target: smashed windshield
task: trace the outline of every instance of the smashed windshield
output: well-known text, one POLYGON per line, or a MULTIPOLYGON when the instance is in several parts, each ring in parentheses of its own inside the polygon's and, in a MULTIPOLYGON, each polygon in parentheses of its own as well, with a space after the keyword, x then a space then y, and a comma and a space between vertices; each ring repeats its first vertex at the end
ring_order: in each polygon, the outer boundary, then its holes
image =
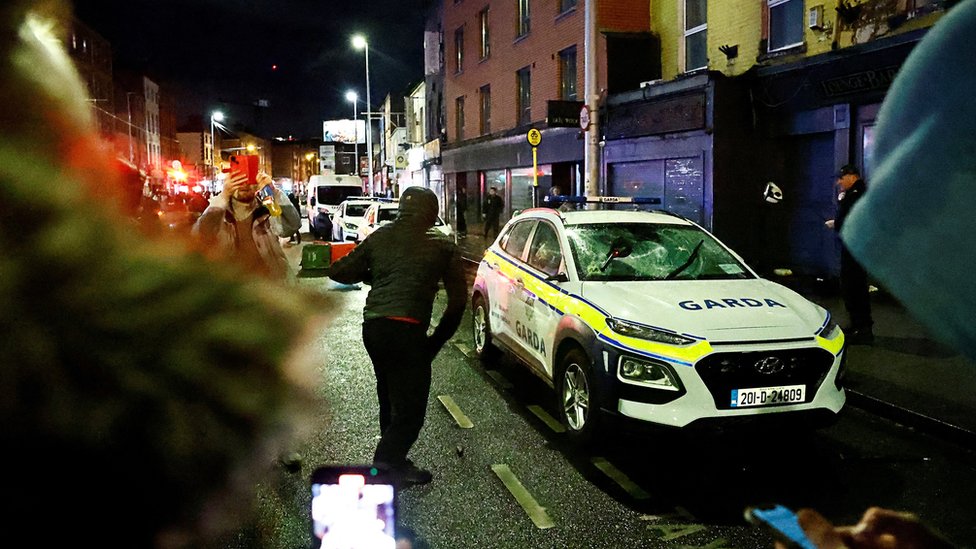
POLYGON ((675 279, 684 280, 753 278, 746 267, 707 233, 694 226, 646 223, 568 224, 567 234, 580 279, 586 281, 638 281, 675 279), (611 243, 625 243, 631 247, 627 255, 613 254, 611 243))

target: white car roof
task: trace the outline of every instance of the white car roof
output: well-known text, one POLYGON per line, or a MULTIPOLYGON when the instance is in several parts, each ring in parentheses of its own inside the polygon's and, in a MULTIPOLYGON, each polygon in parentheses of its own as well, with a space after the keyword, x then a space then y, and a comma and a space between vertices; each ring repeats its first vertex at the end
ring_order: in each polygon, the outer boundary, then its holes
POLYGON ((535 208, 525 211, 522 215, 559 218, 567 225, 580 224, 623 223, 651 223, 685 225, 694 225, 690 221, 666 212, 657 211, 633 210, 585 210, 561 212, 547 208, 535 208))
POLYGON ((347 199, 342 202, 346 204, 363 205, 367 205, 372 204, 375 202, 369 199, 355 198, 351 199, 347 199))

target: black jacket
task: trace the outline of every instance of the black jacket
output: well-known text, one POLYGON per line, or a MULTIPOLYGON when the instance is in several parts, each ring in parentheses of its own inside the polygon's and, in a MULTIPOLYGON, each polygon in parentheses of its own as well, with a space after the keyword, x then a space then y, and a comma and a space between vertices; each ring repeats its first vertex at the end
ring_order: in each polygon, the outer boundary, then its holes
POLYGON ((841 229, 843 224, 855 203, 861 198, 866 190, 866 185, 863 179, 858 179, 852 186, 845 191, 843 196, 838 203, 838 214, 835 223, 835 229, 838 233, 841 229))
POLYGON ((452 336, 460 324, 467 298, 466 284, 459 251, 455 243, 442 234, 432 229, 437 213, 437 197, 425 188, 411 187, 401 196, 398 217, 394 222, 378 229, 348 254, 332 265, 329 277, 338 282, 345 283, 363 282, 371 285, 364 311, 364 320, 388 317, 414 318, 426 326, 430 324, 434 299, 439 287, 439 282, 443 281, 448 299, 447 306, 430 341, 435 352, 452 336))

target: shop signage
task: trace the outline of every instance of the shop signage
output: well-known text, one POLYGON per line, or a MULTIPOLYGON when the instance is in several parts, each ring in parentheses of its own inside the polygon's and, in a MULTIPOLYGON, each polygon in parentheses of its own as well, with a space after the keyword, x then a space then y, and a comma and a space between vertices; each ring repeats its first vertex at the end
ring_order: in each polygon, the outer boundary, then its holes
POLYGON ((580 112, 584 105, 582 101, 563 101, 551 100, 547 102, 547 116, 546 121, 548 127, 579 127, 581 123, 580 120, 580 112))
POLYGON ((821 90, 826 97, 836 97, 872 91, 885 90, 890 86, 898 70, 898 66, 891 66, 878 69, 863 71, 821 81, 820 84, 821 90))
POLYGON ((696 93, 676 97, 625 105, 612 109, 606 120, 607 135, 616 138, 641 136, 705 128, 705 93, 696 93))

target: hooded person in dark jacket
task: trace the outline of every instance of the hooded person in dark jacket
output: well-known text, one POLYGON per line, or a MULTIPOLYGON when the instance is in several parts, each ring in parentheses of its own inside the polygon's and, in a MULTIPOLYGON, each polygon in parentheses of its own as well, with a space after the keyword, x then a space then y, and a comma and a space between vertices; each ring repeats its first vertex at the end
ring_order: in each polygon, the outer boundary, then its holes
POLYGON ((423 484, 433 479, 431 473, 414 465, 406 456, 423 426, 431 382, 431 363, 436 354, 459 327, 468 294, 457 245, 432 228, 437 218, 438 204, 436 195, 427 188, 410 187, 400 196, 397 220, 378 229, 347 255, 332 265, 330 276, 335 281, 348 284, 362 282, 371 285, 364 309, 363 340, 374 367, 379 401, 381 438, 374 453, 374 462, 389 468, 402 485, 423 484), (427 335, 431 320, 434 299, 442 280, 449 300, 433 334, 427 335))

